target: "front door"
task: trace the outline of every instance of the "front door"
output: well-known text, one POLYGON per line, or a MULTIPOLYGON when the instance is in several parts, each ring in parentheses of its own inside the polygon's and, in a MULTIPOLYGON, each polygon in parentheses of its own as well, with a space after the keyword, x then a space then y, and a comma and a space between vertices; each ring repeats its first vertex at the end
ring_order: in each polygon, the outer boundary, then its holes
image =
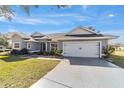
POLYGON ((41 45, 41 50, 42 52, 46 51, 46 46, 45 42, 42 42, 41 45))

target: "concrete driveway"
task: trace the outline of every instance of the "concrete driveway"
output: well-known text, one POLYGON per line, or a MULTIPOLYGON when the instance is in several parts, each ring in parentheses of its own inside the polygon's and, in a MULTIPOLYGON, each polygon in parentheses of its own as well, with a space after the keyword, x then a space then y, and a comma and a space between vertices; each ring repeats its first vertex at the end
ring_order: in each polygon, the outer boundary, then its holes
POLYGON ((64 58, 66 59, 62 59, 62 61, 51 71, 37 82, 33 85, 32 84, 31 88, 101 88, 99 87, 104 88, 113 87, 111 88, 118 87, 124 87, 124 69, 120 68, 117 66, 110 63, 106 61, 101 59, 89 58, 64 58))

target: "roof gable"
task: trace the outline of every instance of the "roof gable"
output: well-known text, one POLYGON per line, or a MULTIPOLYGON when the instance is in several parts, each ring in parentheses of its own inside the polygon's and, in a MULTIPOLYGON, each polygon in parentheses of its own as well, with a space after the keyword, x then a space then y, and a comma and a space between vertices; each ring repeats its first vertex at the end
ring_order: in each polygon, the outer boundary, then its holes
POLYGON ((86 35, 89 34, 87 35, 92 34, 98 34, 96 32, 86 28, 82 27, 77 27, 79 28, 76 28, 66 34, 67 35, 86 35))
POLYGON ((7 38, 11 38, 15 35, 17 35, 21 37, 22 38, 27 39, 31 37, 21 32, 9 32, 6 34, 7 38))
POLYGON ((42 37, 46 35, 41 34, 43 33, 37 32, 33 32, 35 33, 32 33, 31 37, 42 37))

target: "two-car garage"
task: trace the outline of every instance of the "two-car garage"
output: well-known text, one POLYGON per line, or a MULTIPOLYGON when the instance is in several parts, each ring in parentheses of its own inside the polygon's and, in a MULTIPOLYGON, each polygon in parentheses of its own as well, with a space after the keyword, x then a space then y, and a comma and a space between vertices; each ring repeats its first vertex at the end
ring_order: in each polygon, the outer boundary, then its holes
POLYGON ((101 43, 98 41, 66 41, 64 42, 63 43, 63 56, 74 57, 91 57, 96 58, 101 57, 101 43))

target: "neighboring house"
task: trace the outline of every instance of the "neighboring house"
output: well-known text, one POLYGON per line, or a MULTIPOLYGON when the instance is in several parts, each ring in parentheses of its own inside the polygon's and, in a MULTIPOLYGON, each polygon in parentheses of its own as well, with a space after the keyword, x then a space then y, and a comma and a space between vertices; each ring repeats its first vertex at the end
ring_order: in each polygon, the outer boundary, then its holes
POLYGON ((7 50, 6 49, 6 47, 2 45, 0 45, 0 52, 3 51, 7 50))
POLYGON ((40 42, 39 42, 35 40, 31 37, 23 33, 19 32, 9 32, 7 35, 8 40, 9 42, 9 46, 13 49, 20 50, 24 48, 26 48, 30 51, 39 51, 40 49, 40 42))
MULTIPOLYGON (((2 44, 1 43, 2 40, 0 40, 0 52, 3 51, 7 50, 6 49, 6 48, 7 47, 2 44)), ((0 39, 4 38, 3 37, 3 36, 0 32, 0 39)))
POLYGON ((16 32, 9 34, 8 33, 8 38, 11 42, 12 49, 15 49, 20 50, 24 48, 26 48, 30 50, 31 51, 36 51, 49 52, 54 49, 57 49, 62 51, 62 55, 64 56, 79 57, 93 57, 97 58, 98 57, 102 57, 102 49, 108 45, 108 40, 112 39, 116 39, 118 37, 116 36, 108 35, 104 35, 91 30, 87 28, 82 27, 78 27, 67 33, 56 33, 52 34, 44 35, 38 32, 33 33, 31 36, 27 36, 27 35, 22 33, 16 32))
POLYGON ((117 45, 112 45, 114 46, 116 51, 124 51, 124 45, 122 44, 115 44, 117 45))

